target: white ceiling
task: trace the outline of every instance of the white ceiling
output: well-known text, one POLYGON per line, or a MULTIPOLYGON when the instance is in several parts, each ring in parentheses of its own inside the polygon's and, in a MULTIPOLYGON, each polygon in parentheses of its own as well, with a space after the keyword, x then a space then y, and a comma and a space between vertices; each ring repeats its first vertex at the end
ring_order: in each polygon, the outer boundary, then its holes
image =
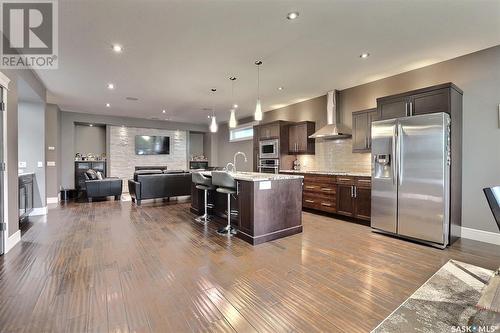
POLYGON ((49 102, 59 104, 62 110, 144 118, 165 118, 160 111, 166 107, 170 120, 198 123, 207 122, 207 108, 215 104, 218 120, 228 119, 231 102, 231 84, 228 76, 238 76, 235 86, 236 101, 240 106, 237 117, 253 114, 256 96, 256 59, 262 59, 264 63, 261 67, 261 94, 264 111, 324 94, 331 89, 342 89, 431 64, 500 44, 500 1, 462 0, 416 0, 270 1, 184 0, 174 1, 146 0, 59 0, 59 70, 37 70, 38 74, 49 90, 49 102), (111 43, 122 43, 125 49, 121 55, 111 51, 111 43), (293 21, 285 19, 287 13, 295 10, 300 12, 299 18, 293 21), (106 88, 107 82, 114 82, 116 89, 111 91, 106 88), (359 54, 366 51, 372 55, 366 59, 360 59, 359 54), (209 95, 212 86, 218 89, 214 99, 209 95), (125 101, 126 96, 138 97, 139 101, 125 101), (284 91, 276 90, 283 85, 284 91), (111 108, 104 107, 109 101, 111 108))

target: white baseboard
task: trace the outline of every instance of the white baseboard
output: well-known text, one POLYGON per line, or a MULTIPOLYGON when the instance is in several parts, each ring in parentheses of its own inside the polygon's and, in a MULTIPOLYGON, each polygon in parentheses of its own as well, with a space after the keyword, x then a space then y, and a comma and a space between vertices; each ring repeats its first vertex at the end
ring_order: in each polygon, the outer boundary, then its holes
POLYGON ((59 198, 57 197, 47 197, 47 204, 52 204, 57 203, 59 202, 59 198))
POLYGON ((21 239, 21 231, 19 230, 9 237, 6 237, 5 248, 5 253, 6 253, 12 249, 21 239))
POLYGON ((465 227, 461 227, 461 237, 464 238, 493 244, 500 245, 500 233, 491 232, 475 229, 465 227))
POLYGON ((45 207, 35 208, 33 210, 29 215, 30 216, 34 216, 47 215, 48 211, 48 209, 46 205, 45 207))

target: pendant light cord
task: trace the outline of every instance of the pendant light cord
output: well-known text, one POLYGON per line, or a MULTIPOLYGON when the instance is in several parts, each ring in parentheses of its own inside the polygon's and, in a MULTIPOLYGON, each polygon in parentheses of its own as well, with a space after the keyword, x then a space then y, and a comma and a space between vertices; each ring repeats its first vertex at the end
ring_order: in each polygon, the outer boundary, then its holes
POLYGON ((257 81, 258 85, 258 99, 260 99, 260 65, 257 65, 258 83, 257 81))

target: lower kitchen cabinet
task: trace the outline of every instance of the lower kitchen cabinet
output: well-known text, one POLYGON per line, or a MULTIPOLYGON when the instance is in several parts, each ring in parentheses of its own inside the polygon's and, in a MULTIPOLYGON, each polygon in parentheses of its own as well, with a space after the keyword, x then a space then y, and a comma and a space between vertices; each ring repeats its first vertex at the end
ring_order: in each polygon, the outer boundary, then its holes
POLYGON ((355 199, 355 203, 354 216, 357 218, 369 221, 371 216, 371 189, 367 188, 362 188, 356 187, 355 199))
POLYGON ((338 185, 337 188, 338 193, 337 198, 337 213, 342 215, 349 216, 354 216, 354 206, 353 185, 338 185))
POLYGON ((329 213, 333 213, 362 220, 370 221, 371 213, 371 177, 325 175, 304 173, 303 196, 303 208, 316 210, 329 213))

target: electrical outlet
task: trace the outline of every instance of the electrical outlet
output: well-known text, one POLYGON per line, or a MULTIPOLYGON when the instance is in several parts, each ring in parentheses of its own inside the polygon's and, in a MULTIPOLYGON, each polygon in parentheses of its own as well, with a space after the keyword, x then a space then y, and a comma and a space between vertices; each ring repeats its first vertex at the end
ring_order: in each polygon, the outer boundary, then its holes
POLYGON ((42 168, 44 165, 42 161, 38 161, 37 163, 37 167, 42 168))
POLYGON ((20 165, 17 167, 21 168, 25 168, 27 167, 27 163, 22 161, 19 161, 18 165, 20 165))
POLYGON ((55 147, 53 146, 48 146, 48 150, 50 151, 54 151, 55 149, 55 147))
POLYGON ((54 161, 47 161, 47 166, 52 167, 56 166, 56 162, 54 161))

